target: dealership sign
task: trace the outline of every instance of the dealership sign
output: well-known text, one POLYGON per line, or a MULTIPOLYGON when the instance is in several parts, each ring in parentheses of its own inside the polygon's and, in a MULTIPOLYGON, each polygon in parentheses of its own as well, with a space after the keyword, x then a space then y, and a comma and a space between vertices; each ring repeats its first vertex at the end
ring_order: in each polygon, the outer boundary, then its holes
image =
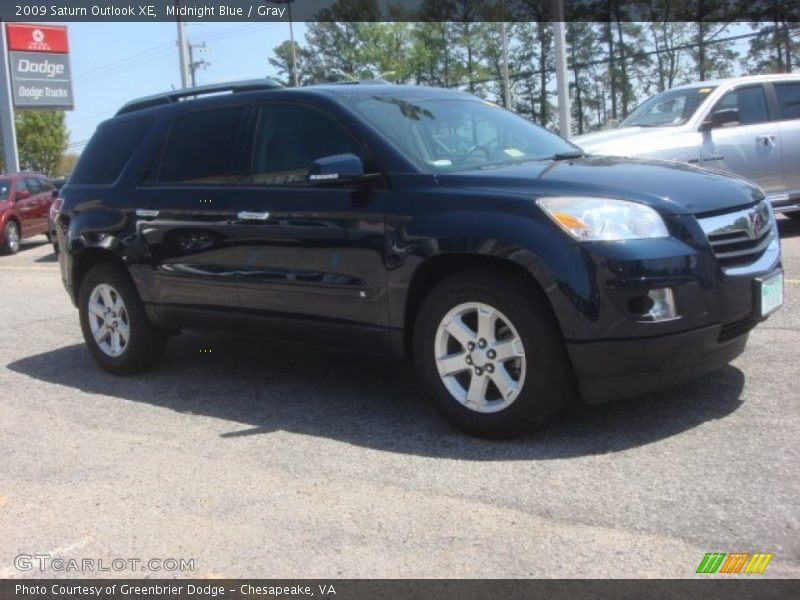
POLYGON ((72 109, 74 105, 72 90, 66 27, 23 24, 7 24, 7 34, 13 103, 16 108, 72 109))

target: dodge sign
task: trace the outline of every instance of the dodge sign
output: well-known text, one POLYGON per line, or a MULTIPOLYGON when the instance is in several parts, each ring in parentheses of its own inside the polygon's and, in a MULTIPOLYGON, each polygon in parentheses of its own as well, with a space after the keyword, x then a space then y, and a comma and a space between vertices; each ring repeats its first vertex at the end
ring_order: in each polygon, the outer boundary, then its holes
POLYGON ((71 82, 66 28, 62 27, 29 25, 25 24, 7 24, 8 40, 13 103, 18 108, 72 109, 74 105, 71 82))

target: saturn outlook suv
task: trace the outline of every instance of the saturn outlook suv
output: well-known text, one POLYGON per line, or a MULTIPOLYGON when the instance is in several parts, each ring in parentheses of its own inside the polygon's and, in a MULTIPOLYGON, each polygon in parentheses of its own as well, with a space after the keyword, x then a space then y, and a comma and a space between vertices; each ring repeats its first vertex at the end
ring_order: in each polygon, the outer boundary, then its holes
POLYGON ((56 223, 61 277, 76 306, 88 350, 104 370, 127 375, 155 365, 169 336, 181 330, 214 328, 412 358, 436 409, 455 426, 475 435, 501 438, 527 433, 560 413, 573 397, 594 403, 650 391, 719 370, 744 350, 749 331, 782 304, 783 283, 779 242, 773 211, 760 188, 746 181, 685 164, 588 156, 567 141, 490 102, 456 91, 368 82, 286 89, 265 80, 166 93, 130 102, 98 128, 62 191, 56 223))
POLYGON ((640 157, 681 161, 746 177, 760 185, 775 210, 793 218, 800 218, 800 85, 800 75, 775 74, 743 77, 680 86, 659 94, 647 100, 631 113, 617 128, 576 137, 573 141, 591 154, 640 157))

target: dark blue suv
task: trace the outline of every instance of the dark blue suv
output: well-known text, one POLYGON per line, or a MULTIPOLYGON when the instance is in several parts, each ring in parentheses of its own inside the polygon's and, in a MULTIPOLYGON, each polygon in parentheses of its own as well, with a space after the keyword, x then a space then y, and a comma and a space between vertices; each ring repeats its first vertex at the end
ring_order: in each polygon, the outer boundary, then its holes
POLYGON ((218 329, 276 336, 284 340, 313 341, 412 358, 436 408, 455 425, 478 436, 507 437, 527 432, 559 413, 573 396, 591 403, 640 393, 695 378, 724 366, 743 351, 750 329, 783 303, 779 240, 774 216, 760 189, 748 181, 682 164, 584 155, 578 147, 502 108, 462 92, 371 83, 284 89, 266 80, 168 93, 131 102, 98 128, 63 191, 57 227, 62 280, 79 310, 82 330, 91 355, 108 371, 119 374, 140 371, 158 361, 168 336, 182 329, 218 329))

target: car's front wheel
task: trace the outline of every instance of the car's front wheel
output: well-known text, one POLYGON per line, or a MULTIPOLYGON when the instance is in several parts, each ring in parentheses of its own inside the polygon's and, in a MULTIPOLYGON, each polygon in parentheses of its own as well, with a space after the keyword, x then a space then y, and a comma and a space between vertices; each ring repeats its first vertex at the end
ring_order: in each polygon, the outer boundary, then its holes
POLYGON ((85 342, 94 359, 107 371, 117 374, 128 374, 142 371, 156 363, 162 354, 166 339, 166 333, 152 325, 133 286, 125 276, 112 266, 102 264, 94 267, 86 274, 80 288, 79 301, 80 323, 85 342))
POLYGON ((21 239, 19 226, 15 220, 8 220, 5 226, 4 237, 4 241, 1 249, 4 254, 14 254, 18 252, 20 247, 20 239, 21 239))
POLYGON ((570 370, 560 332, 544 299, 516 278, 493 275, 483 271, 473 271, 455 275, 439 284, 424 301, 415 324, 414 352, 418 373, 431 394, 434 405, 443 416, 457 427, 474 435, 493 438, 509 438, 529 432, 547 422, 564 408, 571 393, 570 370))

